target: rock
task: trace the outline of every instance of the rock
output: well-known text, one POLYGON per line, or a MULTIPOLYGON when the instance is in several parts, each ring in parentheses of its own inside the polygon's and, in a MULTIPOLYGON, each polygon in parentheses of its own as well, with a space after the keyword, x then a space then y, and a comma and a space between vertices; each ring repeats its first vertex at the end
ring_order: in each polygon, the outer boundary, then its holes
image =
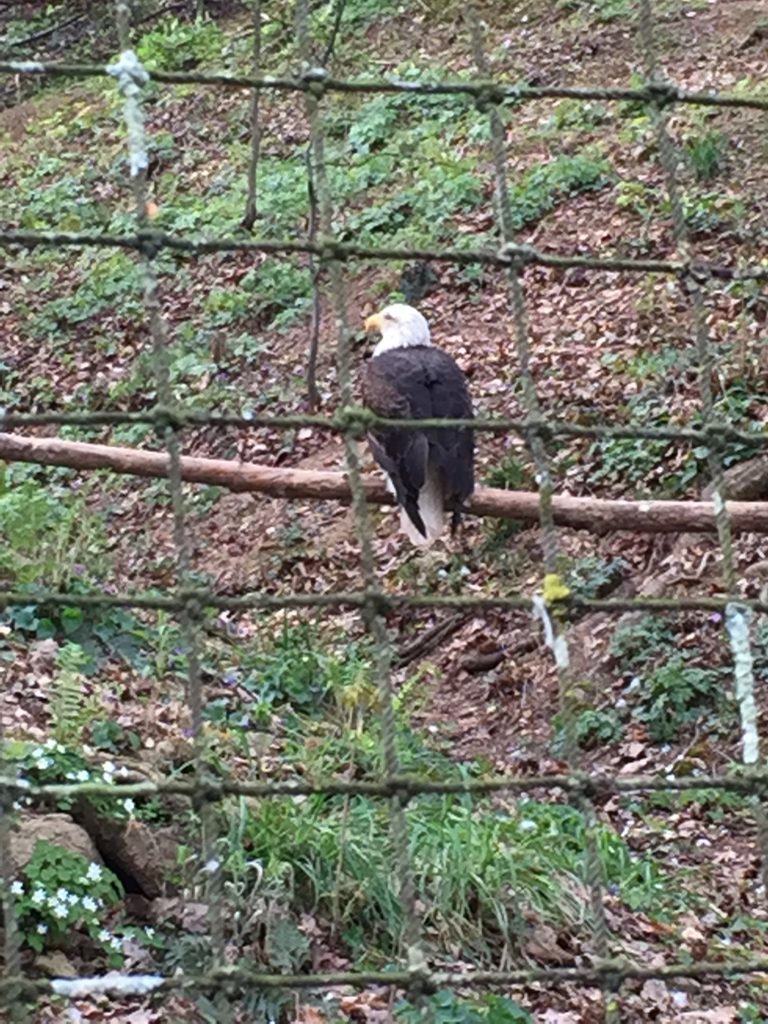
POLYGON ((52 950, 45 953, 41 954, 35 958, 35 966, 45 974, 50 977, 59 977, 70 978, 77 977, 78 973, 77 969, 65 954, 59 950, 52 950))
POLYGON ((17 824, 10 832, 10 853, 11 865, 14 875, 18 873, 30 862, 37 840, 43 840, 61 847, 70 852, 80 854, 90 861, 94 861, 99 864, 103 862, 89 834, 65 813, 38 814, 23 814, 17 824))
POLYGON ((118 874, 128 890, 137 892, 149 899, 173 893, 175 887, 167 880, 177 867, 178 831, 172 827, 151 827, 143 822, 132 820, 128 822, 117 821, 102 814, 85 800, 78 800, 73 813, 97 844, 107 865, 118 874))

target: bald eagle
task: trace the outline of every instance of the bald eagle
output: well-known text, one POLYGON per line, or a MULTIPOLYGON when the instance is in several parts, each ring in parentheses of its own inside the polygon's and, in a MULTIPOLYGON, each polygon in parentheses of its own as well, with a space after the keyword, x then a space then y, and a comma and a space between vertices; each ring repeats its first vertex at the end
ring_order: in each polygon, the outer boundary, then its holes
MULTIPOLYGON (((363 382, 364 403, 377 415, 392 419, 454 418, 469 419, 474 415, 465 376, 451 356, 432 345, 427 321, 419 311, 407 304, 393 304, 365 320, 365 330, 380 332, 381 337, 365 367, 363 382)), ((471 428, 433 427, 422 430, 376 427, 367 436, 374 459, 385 472, 400 509, 401 528, 415 545, 430 545, 445 529, 447 511, 451 513, 451 533, 459 525, 463 504, 474 490, 474 437, 471 428)))

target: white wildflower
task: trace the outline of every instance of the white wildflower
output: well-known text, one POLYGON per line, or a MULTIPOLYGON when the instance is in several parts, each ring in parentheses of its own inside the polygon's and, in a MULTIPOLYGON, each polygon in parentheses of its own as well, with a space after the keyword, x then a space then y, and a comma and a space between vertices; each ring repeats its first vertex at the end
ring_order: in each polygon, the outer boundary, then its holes
POLYGON ((45 935, 48 931, 48 926, 44 923, 39 923, 36 928, 37 933, 41 935, 45 935))
POLYGON ((103 944, 107 944, 112 940, 112 936, 110 932, 106 929, 102 929, 98 934, 98 941, 103 944))
POLYGON ((31 902, 36 905, 42 904, 46 901, 47 897, 47 893, 42 889, 35 889, 31 895, 31 902))
POLYGON ((95 913, 97 909, 97 904, 93 897, 89 896, 85 896, 82 900, 82 905, 85 910, 91 913, 95 913))
POLYGON ((103 872, 101 866, 94 862, 90 863, 86 873, 87 880, 92 882, 101 880, 103 872))
POLYGON ((126 798, 123 802, 124 808, 129 815, 132 815, 135 809, 135 801, 131 798, 126 798))
POLYGON ((69 909, 64 905, 59 903, 51 904, 51 911, 56 918, 62 919, 67 918, 69 914, 69 909))
POLYGON ((83 783, 89 781, 90 777, 90 772, 85 769, 80 769, 76 774, 76 781, 83 783))
POLYGON ((19 880, 15 880, 11 885, 10 889, 11 893, 15 896, 20 896, 24 894, 24 884, 19 880))

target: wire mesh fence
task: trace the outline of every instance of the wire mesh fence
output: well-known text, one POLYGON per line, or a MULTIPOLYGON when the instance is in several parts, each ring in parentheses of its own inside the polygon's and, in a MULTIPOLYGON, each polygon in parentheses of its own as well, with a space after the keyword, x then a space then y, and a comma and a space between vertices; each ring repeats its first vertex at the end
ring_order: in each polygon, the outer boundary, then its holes
POLYGON ((134 251, 142 269, 144 306, 157 402, 139 412, 2 412, 1 430, 50 425, 92 426, 137 423, 152 424, 166 449, 176 558, 174 587, 168 595, 40 592, 36 597, 11 589, 0 592, 0 610, 18 604, 160 609, 178 616, 187 653, 186 693, 194 743, 192 778, 119 785, 119 799, 174 793, 188 798, 199 815, 213 966, 204 972, 161 976, 112 973, 96 978, 36 980, 22 974, 11 884, 9 840, 14 801, 116 795, 115 786, 91 783, 35 786, 16 776, 6 757, 0 785, 0 848, 5 950, 0 1002, 19 1013, 22 1002, 53 995, 73 999, 101 993, 116 997, 177 991, 212 993, 221 1020, 231 1019, 228 999, 241 992, 379 985, 399 987, 416 1003, 439 988, 502 988, 528 983, 592 985, 602 989, 605 1020, 621 1020, 621 987, 628 980, 729 977, 768 971, 768 957, 717 962, 683 960, 655 966, 614 958, 594 804, 610 794, 717 789, 749 796, 756 822, 766 891, 768 828, 764 807, 768 778, 760 768, 750 629, 752 615, 768 611, 765 601, 739 599, 728 508, 724 498, 722 456, 728 442, 766 443, 766 433, 739 429, 716 416, 711 385, 713 354, 707 327, 707 294, 713 282, 768 280, 766 265, 738 266, 699 258, 687 234, 668 116, 677 104, 768 111, 765 96, 684 90, 661 77, 654 51, 654 22, 649 0, 641 0, 638 9, 644 84, 637 89, 516 86, 491 81, 480 18, 471 8, 466 13, 467 36, 478 81, 419 83, 373 79, 346 81, 312 65, 307 0, 298 0, 297 35, 304 70, 296 78, 145 70, 131 48, 130 4, 114 5, 122 55, 110 66, 0 60, 0 73, 80 79, 111 75, 123 99, 135 230, 124 235, 0 230, 1 247, 112 248, 134 251), (389 594, 379 578, 356 441, 379 419, 354 406, 351 332, 347 320, 345 269, 352 261, 406 259, 498 267, 505 273, 525 418, 472 420, 477 432, 514 432, 525 440, 536 470, 544 574, 557 581, 559 543, 553 512, 552 443, 557 437, 661 439, 706 445, 725 593, 714 597, 585 599, 543 585, 539 594, 500 595, 389 594), (397 970, 270 974, 226 959, 222 863, 217 848, 216 804, 231 793, 266 800, 312 795, 366 795, 387 801, 402 926, 397 970), (383 773, 378 781, 223 781, 212 776, 205 763, 203 713, 206 699, 200 666, 202 615, 209 608, 233 611, 307 608, 359 610, 371 641, 381 723, 383 773), (585 912, 593 940, 584 967, 446 970, 433 967, 425 950, 409 851, 408 804, 427 794, 489 794, 546 792, 577 807, 585 822, 585 912), (320 594, 219 593, 199 585, 192 571, 181 467, 182 431, 197 426, 253 428, 305 426, 341 434, 359 549, 362 586, 355 592, 320 594), (530 777, 514 776, 455 782, 415 777, 402 770, 396 737, 391 644, 385 615, 395 608, 528 609, 539 622, 557 671, 566 772, 530 777), (574 671, 569 651, 569 620, 581 610, 723 611, 731 647, 744 744, 744 772, 725 776, 611 776, 584 771, 575 732, 574 671), (341 404, 334 415, 242 415, 185 409, 172 395, 167 358, 167 330, 156 260, 165 249, 195 257, 210 253, 311 254, 318 262, 315 284, 330 304, 337 331, 336 366, 341 404), (689 310, 699 372, 701 427, 590 426, 553 420, 542 412, 531 357, 524 275, 533 266, 666 275, 678 281, 689 310), (291 93, 304 105, 309 127, 308 172, 319 209, 315 239, 189 239, 153 230, 148 217, 147 169, 149 144, 144 127, 141 94, 149 83, 291 93), (488 249, 356 245, 334 239, 334 203, 325 154, 324 102, 332 93, 395 94, 417 105, 424 97, 469 96, 489 125, 499 246, 488 249), (508 105, 551 99, 638 103, 651 113, 673 221, 674 259, 636 259, 542 252, 518 243, 510 211, 506 130, 498 112, 508 105))

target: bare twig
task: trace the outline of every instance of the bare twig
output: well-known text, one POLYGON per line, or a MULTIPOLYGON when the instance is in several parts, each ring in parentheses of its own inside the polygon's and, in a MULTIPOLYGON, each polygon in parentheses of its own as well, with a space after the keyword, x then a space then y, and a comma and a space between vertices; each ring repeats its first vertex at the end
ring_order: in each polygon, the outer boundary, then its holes
MULTIPOLYGON (((257 176, 261 144, 260 99, 261 94, 259 90, 253 90, 250 121, 251 127, 251 152, 247 178, 248 190, 245 214, 240 225, 247 230, 252 230, 257 217, 257 176)), ((253 52, 253 75, 258 78, 261 74, 261 0, 253 0, 254 33, 253 52)))
POLYGON ((78 21, 82 20, 87 16, 84 14, 77 14, 67 19, 52 26, 37 31, 27 36, 20 39, 13 39, 7 42, 4 48, 8 49, 23 46, 38 41, 66 28, 78 21))
MULTIPOLYGON (((307 362, 307 393, 309 412, 316 412, 319 407, 319 394, 317 386, 317 367, 319 351, 321 312, 321 298, 319 284, 321 265, 314 253, 309 252, 309 266, 312 279, 313 298, 310 327, 310 339, 307 362)), ((318 205, 313 173, 311 148, 308 148, 306 153, 309 214, 308 221, 308 241, 313 247, 316 241, 318 218, 318 205)))
POLYGON ((322 67, 326 67, 333 55, 334 50, 347 0, 337 0, 336 4, 333 24, 331 30, 321 62, 322 67))

